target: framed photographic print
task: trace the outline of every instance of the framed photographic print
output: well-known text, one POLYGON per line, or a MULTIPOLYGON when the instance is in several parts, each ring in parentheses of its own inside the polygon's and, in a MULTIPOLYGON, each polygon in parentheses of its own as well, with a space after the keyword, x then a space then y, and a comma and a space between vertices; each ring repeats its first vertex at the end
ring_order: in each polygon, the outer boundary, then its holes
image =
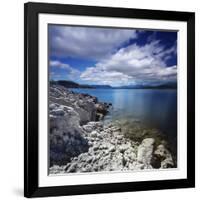
POLYGON ((182 12, 87 6, 37 3, 25 3, 25 44, 24 48, 25 56, 25 96, 25 116, 24 193, 26 197, 35 197, 133 191, 195 187, 195 14, 190 12, 182 12))

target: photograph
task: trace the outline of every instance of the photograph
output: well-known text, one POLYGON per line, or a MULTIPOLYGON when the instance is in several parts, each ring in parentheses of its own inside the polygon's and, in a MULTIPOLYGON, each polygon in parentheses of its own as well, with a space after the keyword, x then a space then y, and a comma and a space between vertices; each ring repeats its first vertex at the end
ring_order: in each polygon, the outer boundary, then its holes
POLYGON ((48 148, 48 175, 68 175, 72 173, 104 173, 145 171, 168 170, 178 168, 178 160, 177 147, 178 141, 177 132, 177 87, 178 67, 177 54, 178 32, 174 30, 166 30, 138 28, 91 26, 58 24, 49 24, 48 25, 48 148))
POLYGON ((185 188, 195 187, 195 22, 195 12, 140 9, 136 8, 124 8, 46 3, 29 3, 24 4, 24 120, 24 197, 39 197, 73 195, 139 191, 185 188))

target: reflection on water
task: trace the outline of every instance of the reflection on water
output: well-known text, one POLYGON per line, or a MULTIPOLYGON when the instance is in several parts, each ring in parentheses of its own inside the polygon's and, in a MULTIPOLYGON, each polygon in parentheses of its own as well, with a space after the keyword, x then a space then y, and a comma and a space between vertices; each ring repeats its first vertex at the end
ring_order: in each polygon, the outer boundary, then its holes
POLYGON ((107 102, 111 102, 113 106, 109 116, 107 116, 107 119, 137 119, 146 126, 153 128, 156 128, 160 130, 170 138, 176 144, 177 132, 177 90, 171 90, 163 89, 165 90, 147 89, 73 89, 73 91, 82 93, 86 93, 97 97, 101 101, 107 102))

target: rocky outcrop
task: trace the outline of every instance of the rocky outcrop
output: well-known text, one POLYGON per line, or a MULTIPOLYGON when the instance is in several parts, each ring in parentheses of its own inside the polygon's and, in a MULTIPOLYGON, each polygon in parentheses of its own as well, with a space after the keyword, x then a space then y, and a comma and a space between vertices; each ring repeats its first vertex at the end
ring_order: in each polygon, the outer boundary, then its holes
POLYGON ((146 169, 150 168, 150 169, 152 168, 151 163, 152 158, 153 154, 154 144, 155 140, 152 138, 148 138, 144 139, 140 145, 139 144, 137 155, 137 160, 138 162, 143 164, 146 169))
POLYGON ((113 171, 141 170, 146 169, 175 167, 172 156, 166 145, 155 138, 157 131, 153 130, 144 131, 138 128, 132 123, 133 128, 127 128, 124 123, 121 127, 118 123, 110 123, 106 125, 101 121, 96 121, 100 118, 102 119, 108 112, 109 104, 98 102, 98 99, 87 94, 80 94, 72 92, 61 86, 50 86, 49 108, 50 128, 50 174, 63 173, 86 172, 113 171), (128 137, 125 136, 128 131, 128 137))
POLYGON ((155 156, 158 161, 159 163, 160 161, 160 168, 169 168, 174 167, 174 164, 172 156, 169 150, 162 144, 161 144, 158 146, 157 147, 154 153, 154 158, 155 156))
POLYGON ((82 135, 83 131, 81 126, 80 125, 80 118, 77 112, 76 112, 70 107, 57 104, 53 103, 51 103, 49 107, 50 107, 49 115, 50 121, 50 165, 57 164, 61 165, 65 164, 70 161, 70 158, 76 156, 81 153, 87 151, 89 147, 87 141, 82 135))
POLYGON ((90 132, 85 131, 85 138, 87 138, 90 147, 87 153, 81 154, 77 157, 73 158, 69 164, 65 167, 66 172, 83 172, 104 171, 108 171, 125 170, 129 169, 129 165, 135 162, 136 154, 134 146, 134 142, 131 141, 124 138, 122 134, 118 128, 112 125, 106 126, 108 127, 103 127, 103 124, 99 123, 93 123, 88 123, 87 128, 84 130, 88 130, 88 126, 90 126, 90 132))
MULTIPOLYGON (((83 136, 87 139, 89 147, 88 151, 80 154, 74 157, 64 166, 54 166, 50 168, 50 173, 54 174, 57 173, 63 173, 86 172, 113 171, 141 170, 146 169, 150 169, 157 168, 152 165, 154 156, 157 155, 164 156, 160 145, 155 149, 155 140, 152 138, 145 138, 138 147, 138 142, 135 142, 127 138, 125 138, 123 133, 119 127, 115 125, 111 124, 105 126, 100 122, 90 122, 83 126, 83 136)), ((163 161, 159 160, 159 168, 165 168, 163 161)))
MULTIPOLYGON (((87 152, 80 154, 70 160, 72 161, 68 163, 65 168, 61 167, 59 168, 63 173, 82 172, 111 171, 118 171, 125 170, 134 169, 137 162, 136 157, 137 153, 134 142, 130 140, 123 137, 121 130, 117 127, 111 124, 107 126, 103 126, 102 122, 89 122, 88 124, 83 126, 84 136, 88 141, 89 148, 87 152)), ((58 166, 54 166, 50 168, 50 173, 60 173, 58 166)))
POLYGON ((49 132, 50 140, 50 165, 61 165, 65 164, 70 161, 71 158, 89 150, 88 140, 84 136, 84 131, 82 125, 83 125, 90 121, 95 121, 98 115, 102 114, 102 118, 108 111, 108 105, 103 103, 98 103, 97 98, 86 94, 82 94, 74 93, 61 86, 50 86, 49 99, 49 106, 50 134, 49 132))

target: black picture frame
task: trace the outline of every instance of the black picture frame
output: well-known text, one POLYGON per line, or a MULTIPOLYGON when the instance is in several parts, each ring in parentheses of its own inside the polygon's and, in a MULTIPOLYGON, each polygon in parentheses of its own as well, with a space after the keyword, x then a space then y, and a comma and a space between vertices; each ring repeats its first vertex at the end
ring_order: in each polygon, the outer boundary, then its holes
POLYGON ((158 10, 131 9, 127 8, 114 8, 89 6, 73 5, 52 4, 40 3, 33 3, 29 2, 24 5, 24 87, 24 197, 31 197, 57 196, 62 195, 74 195, 100 193, 121 192, 133 191, 154 190, 178 188, 184 188, 195 187, 195 13, 191 12, 162 11, 158 10), (188 86, 187 91, 187 179, 164 180, 139 182, 127 182, 98 184, 48 187, 39 187, 38 180, 38 150, 38 116, 39 112, 38 103, 38 87, 39 85, 38 74, 38 17, 39 13, 47 13, 54 14, 90 16, 113 17, 145 19, 159 20, 180 21, 187 22, 187 82, 188 86))

